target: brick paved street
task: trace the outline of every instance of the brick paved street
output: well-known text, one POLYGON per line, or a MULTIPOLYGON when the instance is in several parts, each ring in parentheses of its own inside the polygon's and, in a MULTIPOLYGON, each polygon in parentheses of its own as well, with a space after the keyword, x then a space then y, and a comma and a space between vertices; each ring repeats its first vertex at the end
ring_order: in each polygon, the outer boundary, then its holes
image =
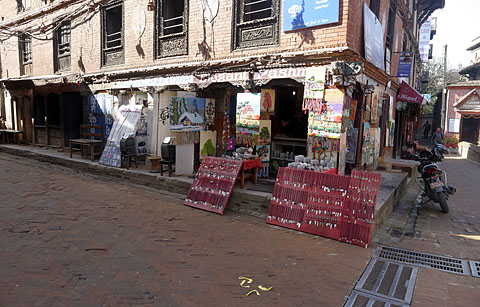
POLYGON ((365 267, 373 251, 323 238, 269 226, 263 220, 227 211, 224 217, 183 206, 180 199, 163 195, 157 191, 96 178, 41 162, 0 154, 1 185, 0 204, 0 306, 15 306, 131 305, 138 304, 163 306, 341 306, 365 267), (246 297, 245 294, 259 284, 274 287, 272 291, 246 297), (239 275, 254 278, 251 288, 241 288, 239 275))

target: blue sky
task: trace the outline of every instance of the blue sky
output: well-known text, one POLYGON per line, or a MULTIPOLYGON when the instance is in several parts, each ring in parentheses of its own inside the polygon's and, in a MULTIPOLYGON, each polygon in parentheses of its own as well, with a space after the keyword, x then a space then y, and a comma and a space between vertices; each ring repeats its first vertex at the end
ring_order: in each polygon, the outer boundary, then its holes
POLYGON ((433 57, 442 57, 443 53, 443 47, 446 43, 448 46, 447 50, 448 68, 456 68, 460 63, 464 66, 468 66, 472 57, 470 53, 466 49, 472 45, 471 41, 480 35, 480 19, 479 15, 480 9, 480 0, 446 0, 445 8, 434 12, 431 17, 437 17, 437 33, 431 42, 434 46, 433 53, 433 57))

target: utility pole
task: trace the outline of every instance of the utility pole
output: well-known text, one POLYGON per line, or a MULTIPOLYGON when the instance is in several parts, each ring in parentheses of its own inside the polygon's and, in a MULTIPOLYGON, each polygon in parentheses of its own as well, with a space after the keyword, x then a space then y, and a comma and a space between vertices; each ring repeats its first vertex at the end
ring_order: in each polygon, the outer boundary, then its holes
POLYGON ((446 79, 447 59, 447 46, 449 45, 445 45, 444 48, 444 56, 443 73, 443 77, 442 96, 441 117, 441 121, 440 126, 443 134, 444 132, 445 134, 445 130, 446 110, 447 103, 446 100, 446 79))

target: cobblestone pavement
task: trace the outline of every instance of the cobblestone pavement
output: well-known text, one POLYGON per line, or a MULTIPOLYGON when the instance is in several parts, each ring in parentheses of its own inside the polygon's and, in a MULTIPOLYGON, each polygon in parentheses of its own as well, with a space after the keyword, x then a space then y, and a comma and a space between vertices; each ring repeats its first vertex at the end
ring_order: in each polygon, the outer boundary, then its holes
POLYGON ((229 212, 222 216, 183 206, 181 200, 150 189, 109 181, 36 161, 0 154, 1 185, 0 202, 0 306, 90 306, 107 305, 194 306, 341 306, 373 253, 373 248, 366 249, 322 238, 267 225, 264 220, 229 212), (273 290, 246 297, 246 293, 259 285, 274 286, 273 290), (239 276, 254 278, 250 288, 241 288, 239 276))
MULTIPOLYGON (((419 190, 416 186, 412 186, 395 211, 379 232, 375 240, 377 243, 429 253, 471 260, 480 261, 480 165, 451 154, 438 166, 447 172, 449 184, 457 186, 457 193, 448 200, 450 211, 447 215, 440 212, 440 206, 429 201, 420 208, 418 216, 412 226, 412 218, 408 216, 409 209, 414 201, 419 190), (416 235, 399 237, 390 236, 392 228, 401 229, 416 235)), ((478 306, 478 293, 480 293, 480 278, 459 275, 421 268, 418 277, 412 302, 412 306, 478 306)))

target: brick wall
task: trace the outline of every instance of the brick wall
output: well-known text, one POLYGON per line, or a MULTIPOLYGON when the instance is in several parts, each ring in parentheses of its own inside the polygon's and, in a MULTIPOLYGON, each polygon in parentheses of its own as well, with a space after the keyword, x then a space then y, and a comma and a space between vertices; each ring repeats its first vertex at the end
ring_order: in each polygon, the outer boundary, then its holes
MULTIPOLYGON (((189 1, 188 55, 154 60, 154 12, 147 11, 147 0, 124 0, 125 16, 124 22, 125 44, 125 64, 108 67, 101 67, 100 49, 101 41, 100 13, 97 7, 89 13, 78 16, 72 20, 71 45, 71 72, 78 72, 84 67, 86 73, 91 73, 157 65, 203 61, 203 56, 198 46, 205 40, 212 50, 210 55, 214 59, 276 53, 287 51, 296 51, 344 46, 348 46, 361 55, 363 54, 363 2, 369 4, 370 0, 361 1, 355 0, 340 0, 340 20, 338 24, 329 25, 286 33, 283 32, 283 8, 280 13, 280 44, 277 46, 231 51, 231 45, 233 1, 221 1, 218 15, 213 24, 203 23, 201 1, 189 1), (136 6, 143 7, 146 19, 145 31, 139 41, 131 28, 135 18, 133 13, 136 6)), ((54 73, 52 35, 38 34, 33 40, 33 75, 46 75, 54 73)), ((18 39, 14 36, 3 42, 1 46, 4 76, 13 77, 19 76, 18 39)), ((75 5, 69 5, 50 14, 46 14, 19 27, 18 30, 33 29, 43 23, 47 24, 62 15, 86 3, 78 0, 75 5)), ((381 0, 380 20, 386 30, 389 0, 381 0)), ((401 21, 397 14, 396 28, 398 40, 398 49, 401 49, 403 34, 401 21)), ((32 9, 22 14, 27 14, 33 10, 52 5, 41 0, 32 0, 32 9)), ((0 1, 10 3, 4 9, 11 12, 3 15, 17 17, 15 1, 0 1)), ((397 58, 396 54, 392 58, 392 74, 396 73, 397 58)))
MULTIPOLYGON (((449 133, 448 131, 449 119, 460 119, 462 115, 454 110, 456 109, 452 106, 460 99, 474 88, 475 87, 468 87, 462 86, 464 87, 449 87, 448 90, 448 98, 447 103, 448 103, 446 112, 447 116, 446 117, 445 134, 446 136, 450 136, 454 135, 459 136, 459 134, 457 133, 449 133)), ((480 88, 476 89, 480 91, 480 88)))

